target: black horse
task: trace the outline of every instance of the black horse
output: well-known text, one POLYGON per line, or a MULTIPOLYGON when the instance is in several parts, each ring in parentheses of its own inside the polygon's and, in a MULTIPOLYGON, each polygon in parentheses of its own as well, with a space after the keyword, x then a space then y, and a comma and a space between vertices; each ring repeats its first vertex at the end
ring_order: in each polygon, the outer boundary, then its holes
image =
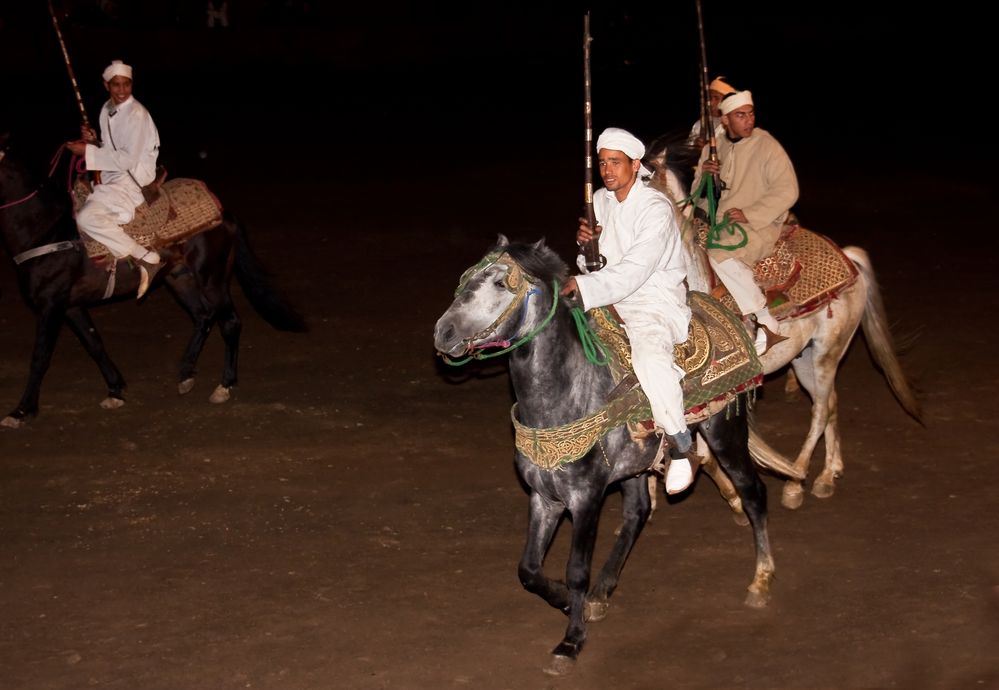
MULTIPOLYGON (((130 261, 120 260, 115 268, 116 280, 113 294, 106 296, 108 269, 92 262, 79 238, 68 195, 47 179, 38 184, 26 165, 11 155, 9 134, 0 134, 0 237, 14 264, 22 296, 36 316, 36 333, 27 385, 19 403, 0 424, 14 429, 38 413, 40 389, 63 324, 68 324, 100 369, 108 387, 108 396, 100 405, 111 409, 124 404, 125 379, 106 352, 87 309, 115 299, 135 296, 140 272, 130 261), (24 260, 24 252, 42 248, 53 250, 24 260)), ((166 264, 156 277, 158 283, 165 283, 193 320, 193 331, 179 366, 179 392, 186 393, 193 387, 196 362, 213 327, 217 324, 225 344, 224 364, 221 382, 209 398, 214 402, 225 402, 237 380, 237 365, 241 323, 229 292, 233 268, 245 295, 262 317, 277 330, 305 331, 304 321, 277 291, 249 247, 242 227, 227 214, 220 225, 160 251, 166 264)))
MULTIPOLYGON (((586 637, 586 620, 602 619, 629 554, 651 511, 647 477, 657 451, 657 442, 634 442, 625 426, 619 426, 597 440, 579 459, 552 467, 535 462, 517 447, 516 466, 530 490, 530 513, 527 542, 518 569, 523 586, 569 616, 568 627, 545 672, 566 674, 579 654, 586 637), (591 586, 591 568, 599 517, 606 493, 611 484, 619 484, 623 500, 624 521, 610 555, 591 586), (543 566, 545 556, 565 513, 572 521, 571 551, 563 582, 546 577, 543 566)), ((559 286, 567 279, 567 266, 543 241, 533 244, 510 244, 501 236, 498 244, 463 276, 454 300, 435 325, 435 348, 447 358, 474 355, 484 347, 508 346, 511 381, 517 402, 516 419, 524 427, 547 430, 584 420, 604 406, 614 385, 609 369, 589 362, 568 305, 558 297, 559 286)), ((757 608, 766 605, 774 569, 767 529, 766 489, 753 465, 748 446, 747 404, 744 398, 690 429, 704 439, 733 483, 752 526, 756 547, 756 572, 745 603, 757 608)))

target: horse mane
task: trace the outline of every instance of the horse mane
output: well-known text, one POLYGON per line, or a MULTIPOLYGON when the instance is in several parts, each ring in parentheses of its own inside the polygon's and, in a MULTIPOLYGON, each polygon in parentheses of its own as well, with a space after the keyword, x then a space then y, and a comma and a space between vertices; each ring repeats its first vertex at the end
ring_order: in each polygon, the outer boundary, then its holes
POLYGON ((556 252, 547 246, 543 238, 534 243, 518 242, 508 243, 502 237, 493 250, 498 251, 504 251, 514 259, 526 273, 542 281, 548 286, 554 280, 561 284, 567 280, 569 268, 556 252))
POLYGON ((696 173, 696 167, 700 157, 701 149, 687 142, 687 134, 679 131, 670 131, 654 139, 647 148, 646 154, 643 160, 647 162, 658 158, 669 170, 673 172, 686 190, 690 189, 696 173))

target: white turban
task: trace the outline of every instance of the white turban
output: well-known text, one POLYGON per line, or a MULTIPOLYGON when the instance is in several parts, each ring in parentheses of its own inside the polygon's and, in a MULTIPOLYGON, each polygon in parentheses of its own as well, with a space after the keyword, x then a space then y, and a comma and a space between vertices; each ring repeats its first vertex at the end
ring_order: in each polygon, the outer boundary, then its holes
POLYGON ((724 94, 735 93, 736 89, 730 85, 725 81, 725 77, 719 76, 710 82, 709 86, 709 90, 715 91, 724 94))
POLYGON ((747 90, 745 91, 737 91, 721 101, 719 108, 721 113, 725 115, 738 108, 745 105, 753 105, 753 101, 751 92, 747 90))
MULTIPOLYGON (((629 132, 623 129, 611 127, 604 130, 597 139, 596 148, 598 152, 602 149, 616 150, 625 153, 631 160, 641 160, 646 151, 645 145, 637 138, 629 132)), ((652 172, 640 165, 639 176, 651 176, 652 172)))
POLYGON ((109 66, 102 72, 102 77, 105 82, 109 82, 116 76, 121 76, 132 80, 132 67, 124 63, 120 60, 113 60, 109 66))

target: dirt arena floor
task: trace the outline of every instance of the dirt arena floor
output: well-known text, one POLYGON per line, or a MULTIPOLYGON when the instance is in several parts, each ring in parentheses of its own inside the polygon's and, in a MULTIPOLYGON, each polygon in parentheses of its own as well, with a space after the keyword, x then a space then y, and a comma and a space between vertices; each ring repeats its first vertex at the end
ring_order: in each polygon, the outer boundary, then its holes
MULTIPOLYGON (((996 549, 996 359, 988 355, 996 324, 975 295, 994 295, 995 254, 970 247, 938 255, 897 240, 922 223, 942 242, 954 226, 951 214, 928 218, 908 202, 921 188, 948 195, 941 181, 912 177, 850 207, 805 200, 801 212, 808 225, 870 250, 897 333, 914 335, 903 360, 925 396, 926 429, 904 416, 858 339, 843 365, 839 387, 846 471, 831 500, 808 499, 796 513, 779 507, 780 481, 768 476, 777 576, 768 610, 749 610, 741 603, 754 568, 750 532, 735 525, 712 482, 702 474, 690 496, 661 506, 640 538, 605 621, 593 625, 574 676, 549 680, 540 670, 564 630, 563 616, 520 588, 515 571, 525 533, 527 498, 513 470, 508 380, 499 362, 463 380, 440 366, 432 351, 431 330, 463 269, 483 253, 503 223, 479 218, 490 176, 510 171, 482 169, 477 178, 445 181, 467 204, 442 221, 437 209, 410 205, 426 188, 387 206, 367 186, 337 190, 346 199, 334 228, 325 201, 302 203, 293 226, 262 199, 276 188, 241 179, 227 183, 222 199, 249 221, 254 245, 312 326, 307 335, 272 332, 234 288, 244 320, 240 386, 230 404, 207 403, 220 368, 221 342, 215 337, 203 355, 197 388, 184 398, 175 393, 174 365, 188 332, 187 319, 162 289, 140 307, 126 301, 93 311, 110 352, 129 380, 128 405, 113 412, 97 407, 104 393, 98 373, 71 335, 64 334, 44 387, 40 416, 21 430, 0 429, 0 687, 31 690, 93 687, 161 689, 311 688, 999 688, 999 556, 996 549), (947 291, 957 266, 973 266, 965 293, 947 291)), ((33 328, 8 266, 0 274, 0 398, 12 409, 23 386, 33 328)), ((757 406, 758 420, 771 443, 791 455, 806 432, 807 404, 784 399, 782 377, 773 379, 757 406)), ((619 498, 608 497, 597 557, 604 554, 619 513, 619 498)), ((550 573, 561 572, 567 547, 564 530, 549 556, 550 573)), ((507 229, 511 236, 535 240, 536 228, 507 229)), ((537 217, 557 219, 558 209, 541 207, 537 217)))
MULTIPOLYGON (((176 365, 190 330, 188 318, 161 288, 139 306, 127 300, 91 311, 109 351, 129 383, 125 407, 106 412, 100 374, 70 333, 64 331, 43 387, 40 415, 21 429, 0 429, 0 689, 285 690, 484 690, 978 688, 999 690, 998 360, 995 356, 998 259, 996 233, 979 231, 993 182, 957 165, 924 164, 917 155, 862 164, 824 143, 777 123, 770 130, 787 139, 803 188, 797 211, 806 227, 869 250, 896 335, 906 346, 902 361, 922 394, 926 427, 904 415, 858 337, 843 363, 838 384, 845 470, 834 496, 788 511, 779 505, 781 481, 766 475, 777 576, 769 608, 751 611, 742 604, 754 568, 751 532, 737 525, 712 482, 702 473, 688 496, 660 504, 629 559, 606 620, 594 624, 573 675, 550 679, 541 670, 566 627, 564 616, 521 588, 516 572, 526 530, 527 498, 513 467, 510 388, 502 359, 466 372, 443 366, 433 352, 432 331, 463 270, 481 257, 500 231, 523 241, 544 237, 570 260, 580 195, 578 105, 546 113, 527 112, 530 98, 507 106, 523 119, 484 116, 489 99, 453 101, 403 124, 396 109, 414 94, 385 91, 363 103, 347 103, 350 83, 316 80, 292 85, 292 100, 333 82, 341 102, 304 112, 254 111, 255 92, 211 94, 228 82, 166 81, 177 63, 154 74, 148 98, 159 120, 172 175, 205 178, 225 205, 246 222, 254 248, 311 326, 305 335, 272 331, 233 287, 243 321, 240 384, 227 405, 207 402, 221 372, 221 339, 214 335, 201 358, 197 387, 185 397, 176 394, 176 365), (313 132, 314 149, 278 145, 290 129, 313 132), (165 111, 167 100, 194 87, 199 108, 165 111), (552 147, 533 145, 559 127, 572 129, 552 147), (460 119, 468 125, 458 138, 446 129, 460 119)), ((0 270, 0 416, 15 407, 25 382, 33 333, 32 317, 18 295, 13 265, 5 255, 0 270)), ((784 374, 769 380, 755 409, 760 429, 773 446, 793 456, 807 432, 808 401, 784 396, 784 374)), ((40 165, 75 125, 72 101, 61 109, 71 127, 30 132, 40 165)), ((605 505, 596 558, 605 556, 620 514, 620 497, 611 493, 605 505)), ((563 528, 549 554, 548 573, 563 572, 569 532, 563 528)), ((413 79, 411 88, 442 97, 447 89, 413 79)), ((58 63, 43 78, 65 80, 58 63)))

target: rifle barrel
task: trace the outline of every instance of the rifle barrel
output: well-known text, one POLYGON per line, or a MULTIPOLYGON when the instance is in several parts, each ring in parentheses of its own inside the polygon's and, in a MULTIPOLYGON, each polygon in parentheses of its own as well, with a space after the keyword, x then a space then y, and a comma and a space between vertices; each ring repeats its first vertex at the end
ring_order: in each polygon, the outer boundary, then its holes
POLYGON ((51 0, 48 3, 48 8, 62 53, 63 57, 80 111, 83 125, 88 128, 91 128, 82 97, 72 66, 70 58, 61 30, 56 13, 53 7, 51 0))

